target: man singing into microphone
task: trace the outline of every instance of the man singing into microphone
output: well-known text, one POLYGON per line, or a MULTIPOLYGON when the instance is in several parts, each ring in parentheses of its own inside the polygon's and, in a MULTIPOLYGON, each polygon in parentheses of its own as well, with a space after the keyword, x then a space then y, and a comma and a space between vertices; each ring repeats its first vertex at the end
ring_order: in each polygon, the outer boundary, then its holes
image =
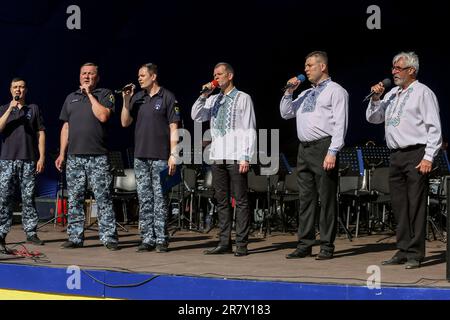
POLYGON ((205 254, 223 254, 232 252, 231 235, 233 211, 231 207, 230 196, 234 197, 236 201, 236 243, 235 256, 245 256, 249 253, 247 249, 250 226, 250 216, 247 189, 247 174, 249 170, 249 164, 253 156, 256 145, 256 123, 252 99, 249 95, 237 89, 233 84, 234 70, 228 63, 218 63, 214 69, 214 82, 204 86, 203 92, 194 104, 191 113, 192 119, 197 122, 210 121, 212 141, 210 158, 213 162, 212 167, 213 182, 219 217, 220 239, 218 246, 205 252, 205 254), (219 94, 210 96, 214 88, 215 83, 221 90, 219 94), (233 192, 231 195, 230 184, 233 192))
POLYGON ((129 127, 136 118, 135 136, 134 167, 137 185, 137 190, 140 207, 140 219, 139 223, 142 242, 138 247, 137 251, 142 252, 155 250, 159 253, 164 253, 168 251, 169 238, 167 229, 168 209, 168 199, 162 190, 161 172, 168 169, 168 175, 174 175, 176 168, 176 148, 178 141, 178 124, 180 120, 180 111, 174 94, 158 84, 158 69, 155 64, 149 63, 142 66, 139 70, 138 79, 142 90, 134 96, 134 85, 127 85, 123 91, 123 106, 121 116, 122 127, 129 127))
POLYGON ((301 83, 296 77, 289 80, 294 86, 287 89, 280 103, 280 111, 283 119, 297 118, 297 131, 300 142, 297 160, 297 176, 300 193, 300 204, 298 238, 297 249, 285 257, 288 259, 303 258, 311 255, 316 235, 315 223, 318 203, 320 198, 319 230, 320 234, 320 253, 316 256, 316 260, 324 260, 333 258, 336 232, 337 213, 338 153, 343 146, 348 124, 348 92, 337 83, 332 81, 329 75, 327 53, 319 50, 306 55, 305 72, 313 87, 304 91, 293 101, 293 93, 301 83))
POLYGON ((385 89, 382 82, 372 87, 373 95, 366 112, 366 118, 370 123, 379 124, 385 122, 385 128, 387 147, 391 149, 390 166, 390 190, 392 206, 397 223, 396 235, 398 252, 390 259, 381 264, 386 265, 405 264, 406 269, 419 268, 421 263, 425 256, 426 213, 428 184, 427 176, 432 169, 433 160, 442 144, 441 130, 438 101, 432 90, 417 80, 417 76, 419 69, 419 58, 414 52, 402 52, 395 56, 393 60, 392 74, 396 86, 387 93, 383 100, 379 100, 385 89))
POLYGON ((16 78, 11 81, 10 91, 13 98, 9 104, 0 107, 0 132, 2 136, 0 162, 0 253, 6 253, 5 239, 11 227, 14 201, 14 194, 17 187, 21 189, 22 207, 22 216, 23 228, 27 237, 27 242, 37 245, 45 244, 37 236, 38 215, 35 205, 35 175, 43 172, 45 160, 45 129, 41 112, 36 104, 27 104, 25 99, 27 91, 26 82, 22 79, 16 78))
POLYGON ((83 246, 84 240, 84 229, 85 217, 83 207, 86 186, 89 184, 92 188, 98 207, 99 233, 100 240, 108 250, 118 250, 118 239, 116 227, 115 213, 113 209, 111 193, 113 180, 110 170, 107 145, 107 123, 114 109, 115 98, 110 90, 96 88, 99 80, 98 65, 91 63, 86 63, 80 69, 80 89, 68 95, 62 108, 60 118, 64 123, 61 131, 60 144, 60 154, 55 163, 57 169, 61 171, 67 156, 66 178, 67 176, 69 210, 68 215, 68 241, 64 242, 61 247, 65 249, 79 248, 83 246))

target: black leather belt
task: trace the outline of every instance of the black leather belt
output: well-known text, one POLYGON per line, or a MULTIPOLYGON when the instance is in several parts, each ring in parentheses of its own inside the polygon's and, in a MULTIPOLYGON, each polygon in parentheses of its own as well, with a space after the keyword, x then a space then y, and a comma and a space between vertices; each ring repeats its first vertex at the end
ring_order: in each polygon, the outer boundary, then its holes
POLYGON ((400 151, 403 152, 411 151, 416 150, 422 148, 426 146, 425 144, 418 144, 410 146, 404 148, 392 149, 390 150, 391 152, 392 153, 400 151))
POLYGON ((327 137, 316 140, 310 141, 304 141, 306 142, 300 141, 300 144, 304 147, 308 147, 314 145, 331 140, 331 137, 329 136, 327 137))

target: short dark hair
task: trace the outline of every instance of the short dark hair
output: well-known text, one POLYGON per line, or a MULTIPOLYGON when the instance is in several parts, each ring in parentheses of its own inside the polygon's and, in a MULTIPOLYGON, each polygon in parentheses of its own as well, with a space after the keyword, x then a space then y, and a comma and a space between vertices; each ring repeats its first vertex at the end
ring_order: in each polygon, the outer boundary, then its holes
POLYGON ((328 54, 324 51, 313 51, 306 56, 305 60, 306 60, 311 57, 317 57, 323 61, 323 63, 327 65, 328 67, 328 54))
POLYGON ((148 72, 153 74, 158 75, 158 68, 156 64, 150 63, 145 63, 147 64, 143 64, 140 68, 140 69, 145 68, 147 68, 148 72))
POLYGON ((224 62, 219 62, 219 64, 218 62, 214 68, 215 69, 221 66, 224 66, 227 72, 230 73, 235 74, 234 71, 233 67, 228 63, 224 62))
POLYGON ((15 77, 11 80, 11 84, 17 82, 23 81, 25 83, 25 87, 27 83, 26 82, 23 78, 19 77, 15 77))
POLYGON ((97 73, 99 73, 99 66, 95 63, 91 62, 87 62, 83 64, 80 68, 80 69, 87 66, 92 66, 96 68, 97 69, 97 73))

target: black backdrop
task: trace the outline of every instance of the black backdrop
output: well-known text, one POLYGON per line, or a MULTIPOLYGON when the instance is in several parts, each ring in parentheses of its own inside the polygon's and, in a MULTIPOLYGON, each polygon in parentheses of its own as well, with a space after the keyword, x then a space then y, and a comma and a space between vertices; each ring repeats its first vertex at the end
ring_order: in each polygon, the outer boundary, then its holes
MULTIPOLYGON (((67 94, 78 88, 79 65, 88 60, 100 64, 101 86, 116 89, 131 81, 136 82, 138 66, 150 61, 159 65, 161 84, 175 93, 181 105, 186 128, 191 129, 190 108, 197 97, 201 85, 211 80, 213 66, 220 61, 227 61, 235 67, 237 87, 250 94, 254 101, 258 128, 281 128, 281 149, 290 157, 295 156, 297 142, 295 120, 285 121, 280 118, 278 109, 282 85, 291 77, 303 72, 305 55, 314 50, 326 50, 330 58, 330 71, 332 78, 346 88, 350 95, 349 129, 346 140, 347 145, 363 144, 370 139, 383 144, 384 126, 368 124, 365 119, 365 105, 360 102, 374 83, 389 77, 392 57, 400 51, 415 51, 422 61, 418 79, 435 91, 439 101, 444 137, 448 137, 448 114, 449 94, 447 79, 449 72, 448 26, 450 15, 441 1, 427 1, 420 4, 408 1, 301 1, 297 0, 259 1, 132 1, 88 1, 25 0, 18 2, 1 2, 0 7, 0 36, 2 40, 0 66, 0 104, 9 102, 9 81, 16 76, 25 77, 29 87, 28 100, 39 104, 44 110, 48 136, 47 148, 49 153, 58 149, 60 124, 58 118, 60 109, 67 94), (81 30, 67 30, 67 8, 74 3, 81 8, 81 30), (369 15, 365 10, 373 3, 381 8, 381 30, 369 30, 366 25, 369 15)), ((116 107, 117 112, 111 124, 111 150, 123 150, 133 144, 133 129, 122 129, 118 123, 122 100, 118 97, 116 107)), ((52 181, 56 175, 51 159, 49 155, 45 176, 52 181)))

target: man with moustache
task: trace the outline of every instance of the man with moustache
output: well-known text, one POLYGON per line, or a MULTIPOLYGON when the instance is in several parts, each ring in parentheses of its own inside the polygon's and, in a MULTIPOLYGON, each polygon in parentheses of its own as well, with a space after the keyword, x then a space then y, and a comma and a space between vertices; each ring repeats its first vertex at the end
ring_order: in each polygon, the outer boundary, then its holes
POLYGON ((68 231, 69 239, 60 246, 64 249, 71 249, 83 247, 84 241, 84 230, 85 218, 83 206, 86 188, 88 181, 92 188, 98 207, 99 235, 101 241, 107 249, 114 251, 118 249, 118 239, 116 227, 115 213, 113 207, 111 194, 113 177, 110 171, 110 166, 108 158, 107 139, 107 123, 113 113, 115 100, 111 90, 96 88, 99 81, 98 65, 92 63, 85 63, 80 69, 80 86, 78 90, 68 95, 60 113, 60 118, 64 123, 61 131, 59 156, 55 162, 57 169, 61 172, 67 155, 66 173, 68 190, 68 231))
POLYGON ((21 190, 22 206, 22 216, 23 228, 26 234, 28 243, 39 245, 45 244, 37 235, 38 215, 35 205, 35 182, 36 174, 43 173, 45 161, 45 129, 42 114, 39 107, 35 104, 26 104, 27 85, 24 79, 14 78, 11 83, 10 91, 12 98, 11 102, 0 107, 0 132, 2 136, 0 162, 0 252, 7 253, 5 246, 5 239, 11 228, 14 199, 14 194, 18 186, 21 190))
POLYGON ((392 265, 405 264, 405 269, 412 269, 419 268, 425 256, 426 218, 428 175, 432 169, 433 160, 442 144, 441 130, 438 101, 433 91, 417 80, 419 68, 419 57, 413 52, 401 52, 393 58, 392 74, 396 86, 392 89, 380 100, 385 88, 381 82, 370 89, 375 93, 372 97, 366 112, 366 118, 370 123, 379 124, 385 122, 386 141, 388 147, 391 151, 389 176, 392 207, 397 223, 396 237, 398 251, 391 259, 383 261, 382 265, 392 265))

